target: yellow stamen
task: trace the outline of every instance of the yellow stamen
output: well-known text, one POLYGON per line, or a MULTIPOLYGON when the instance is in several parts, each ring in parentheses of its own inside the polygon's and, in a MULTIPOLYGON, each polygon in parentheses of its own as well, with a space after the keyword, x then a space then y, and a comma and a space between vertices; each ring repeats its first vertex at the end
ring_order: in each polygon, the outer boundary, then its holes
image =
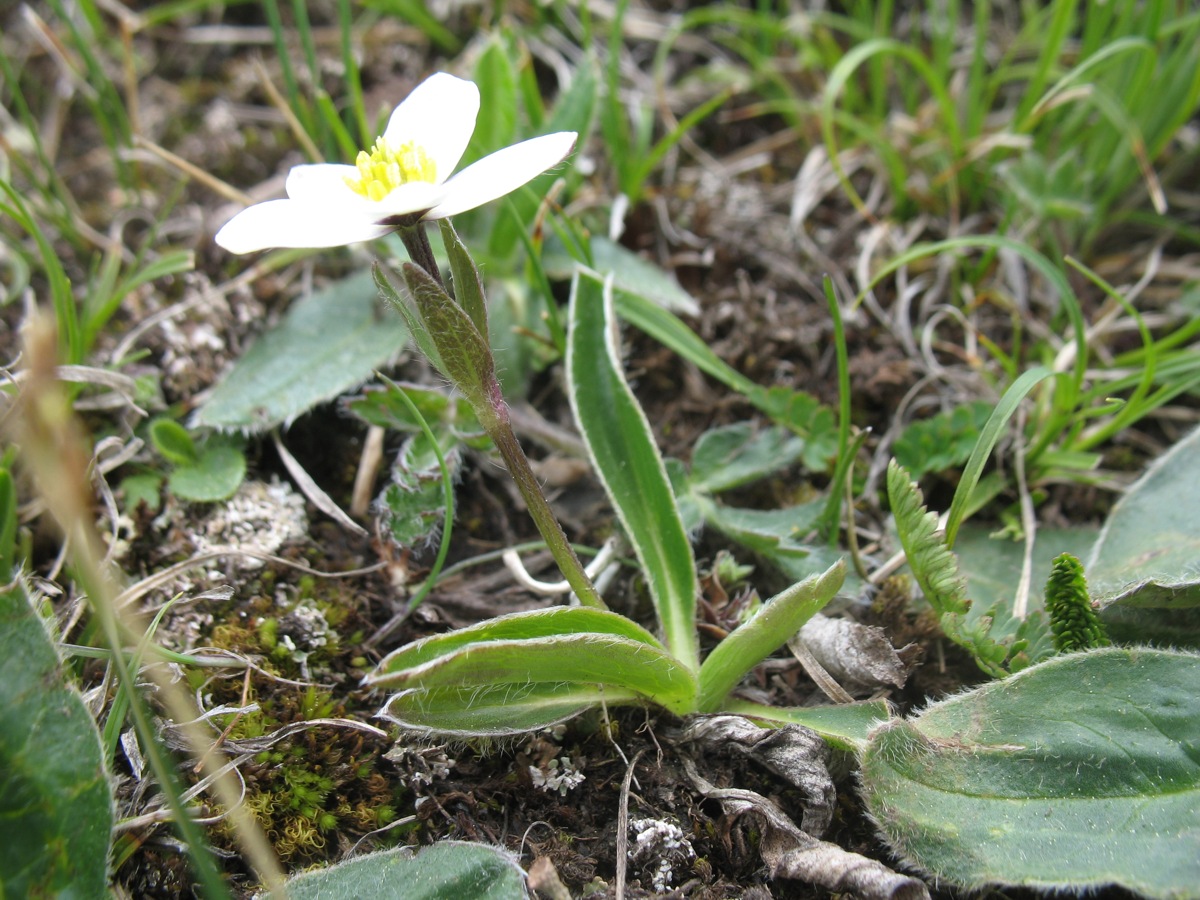
POLYGON ((415 181, 436 183, 437 177, 436 165, 423 148, 410 141, 392 149, 381 136, 375 143, 370 152, 360 151, 354 163, 359 177, 347 176, 344 180, 348 187, 356 193, 373 201, 380 201, 393 190, 403 184, 415 181))

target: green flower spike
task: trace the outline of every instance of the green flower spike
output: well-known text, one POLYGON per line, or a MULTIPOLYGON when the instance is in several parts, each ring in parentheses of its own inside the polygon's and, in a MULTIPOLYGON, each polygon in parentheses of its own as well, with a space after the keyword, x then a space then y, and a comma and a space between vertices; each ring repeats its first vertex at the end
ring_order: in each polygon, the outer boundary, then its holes
POLYGON ((1054 560, 1045 591, 1045 603, 1056 649, 1063 653, 1108 646, 1110 642, 1089 597, 1083 566, 1077 558, 1068 553, 1063 553, 1054 560))

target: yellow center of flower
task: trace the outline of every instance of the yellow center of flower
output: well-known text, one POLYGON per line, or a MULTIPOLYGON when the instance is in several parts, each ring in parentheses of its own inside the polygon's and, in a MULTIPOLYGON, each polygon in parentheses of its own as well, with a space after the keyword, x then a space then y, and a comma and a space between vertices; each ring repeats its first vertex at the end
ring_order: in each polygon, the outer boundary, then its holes
POLYGON ((377 139, 370 152, 360 150, 355 163, 359 177, 346 176, 345 183, 354 192, 373 201, 380 201, 393 190, 403 184, 414 181, 436 183, 437 169, 435 161, 431 159, 424 149, 410 140, 396 148, 390 147, 382 137, 377 139))

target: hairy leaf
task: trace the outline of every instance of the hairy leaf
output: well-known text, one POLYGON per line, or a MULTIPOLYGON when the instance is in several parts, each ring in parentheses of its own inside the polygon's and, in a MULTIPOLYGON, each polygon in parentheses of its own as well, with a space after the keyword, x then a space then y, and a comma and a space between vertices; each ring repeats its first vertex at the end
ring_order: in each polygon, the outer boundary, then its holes
POLYGON ((1100 650, 1057 657, 1006 679, 935 704, 910 720, 896 720, 873 734, 862 762, 862 790, 871 814, 898 854, 939 878, 974 890, 993 883, 1072 892, 1116 883, 1153 899, 1194 897, 1200 871, 1200 656, 1138 648, 1100 650))

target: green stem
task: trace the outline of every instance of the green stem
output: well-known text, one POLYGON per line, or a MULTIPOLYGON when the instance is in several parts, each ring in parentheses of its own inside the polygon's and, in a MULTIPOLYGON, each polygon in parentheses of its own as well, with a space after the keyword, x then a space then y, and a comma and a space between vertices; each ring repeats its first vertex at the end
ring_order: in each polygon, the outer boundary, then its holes
MULTIPOLYGON (((528 460, 511 426, 508 407, 497 381, 492 381, 492 401, 485 414, 480 416, 481 423, 499 452, 524 499, 528 510, 561 572, 582 605, 602 609, 608 608, 596 590, 548 503, 528 460)), ((485 412, 477 409, 477 414, 485 412)))
MULTIPOLYGON (((479 390, 466 390, 463 385, 458 385, 472 406, 480 423, 495 445, 526 503, 527 508, 563 576, 582 605, 602 609, 608 608, 595 588, 550 507, 512 427, 509 408, 491 365, 481 377, 482 397, 479 390)), ((397 230, 413 262, 445 289, 426 231, 420 221, 397 223, 397 230)))

